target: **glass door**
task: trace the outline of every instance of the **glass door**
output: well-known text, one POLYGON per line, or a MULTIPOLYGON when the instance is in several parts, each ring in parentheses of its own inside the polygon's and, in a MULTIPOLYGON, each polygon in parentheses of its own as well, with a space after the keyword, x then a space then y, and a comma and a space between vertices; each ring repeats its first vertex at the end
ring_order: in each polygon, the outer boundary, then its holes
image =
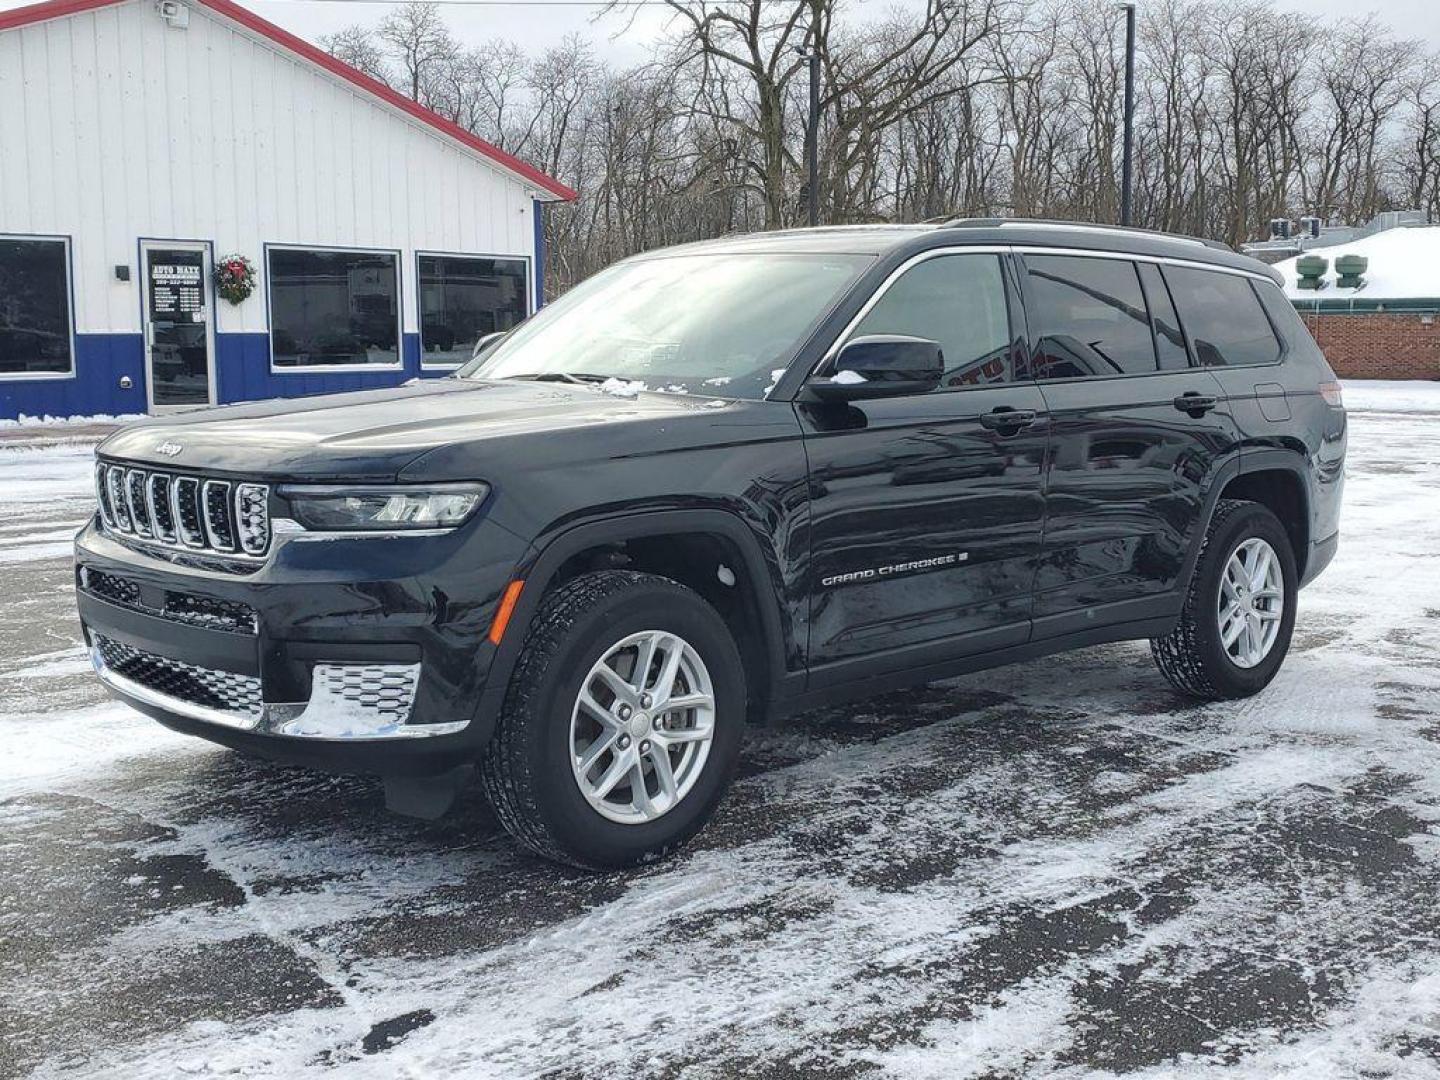
POLYGON ((210 304, 210 263, 208 246, 202 243, 142 242, 146 358, 150 411, 200 407, 213 403, 213 330, 210 304))

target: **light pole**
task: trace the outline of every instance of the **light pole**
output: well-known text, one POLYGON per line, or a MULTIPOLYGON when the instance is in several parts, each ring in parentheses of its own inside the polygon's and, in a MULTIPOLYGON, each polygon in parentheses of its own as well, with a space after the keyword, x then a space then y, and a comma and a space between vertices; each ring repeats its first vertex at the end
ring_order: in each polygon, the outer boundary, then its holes
POLYGON ((1135 0, 1128 0, 1120 5, 1125 10, 1126 26, 1124 100, 1121 202, 1121 226, 1131 225, 1134 92, 1134 79, 1136 8, 1135 0))
POLYGON ((809 110, 805 138, 805 153, 808 177, 807 182, 808 205, 807 210, 808 225, 814 228, 818 223, 818 140, 820 57, 817 44, 812 41, 809 46, 796 46, 796 53, 808 62, 809 86, 809 110))

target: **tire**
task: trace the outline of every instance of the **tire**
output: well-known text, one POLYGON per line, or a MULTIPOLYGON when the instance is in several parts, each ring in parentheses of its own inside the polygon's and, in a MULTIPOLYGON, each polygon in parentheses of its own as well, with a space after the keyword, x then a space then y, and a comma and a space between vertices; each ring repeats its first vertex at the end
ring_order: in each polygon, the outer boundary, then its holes
POLYGON ((745 678, 739 652, 722 617, 693 591, 665 577, 628 571, 603 571, 574 578, 547 594, 528 629, 496 731, 480 762, 481 783, 502 825, 518 841, 540 856, 587 869, 621 868, 663 858, 690 841, 712 815, 728 787, 737 762, 746 708, 745 678), (591 706, 607 695, 612 681, 595 674, 602 659, 620 657, 608 666, 640 665, 638 645, 617 655, 617 644, 660 631, 653 669, 661 672, 670 654, 662 644, 678 638, 683 669, 676 694, 689 695, 692 680, 702 691, 706 676, 714 708, 685 709, 662 717, 626 707, 618 694, 605 704, 606 724, 595 721, 596 710, 580 705, 581 688, 589 689, 591 706), (622 756, 632 752, 650 772, 640 778, 648 791, 636 796, 633 771, 598 805, 583 791, 574 758, 578 729, 595 730, 593 749, 606 737, 613 741, 593 767, 597 777, 623 765, 622 756), (613 820, 609 815, 652 813, 667 797, 659 781, 657 753, 674 762, 671 803, 645 820, 613 820), (681 736, 656 725, 674 723, 693 735, 702 728, 701 715, 709 718, 710 738, 659 749, 662 740, 652 733, 681 736), (643 738, 638 728, 648 722, 652 725, 643 738), (629 791, 630 810, 622 804, 629 791))
MULTIPOLYGON (((1271 682, 1287 654, 1293 629, 1298 591, 1298 574, 1290 539, 1277 517, 1266 507, 1250 501, 1221 500, 1206 533, 1178 625, 1170 634, 1150 640, 1153 658, 1163 675, 1175 688, 1188 695, 1207 700, 1236 699, 1256 694, 1271 682), (1221 634, 1222 583, 1233 556, 1243 548, 1264 554, 1257 541, 1268 546, 1279 568, 1280 615, 1273 639, 1257 661, 1253 651, 1247 656, 1245 629, 1240 630, 1241 640, 1228 645, 1221 634)), ((1249 624, 1257 628, 1267 625, 1259 621, 1274 610, 1272 599, 1257 599, 1269 589, 1254 593, 1258 613, 1249 624)))

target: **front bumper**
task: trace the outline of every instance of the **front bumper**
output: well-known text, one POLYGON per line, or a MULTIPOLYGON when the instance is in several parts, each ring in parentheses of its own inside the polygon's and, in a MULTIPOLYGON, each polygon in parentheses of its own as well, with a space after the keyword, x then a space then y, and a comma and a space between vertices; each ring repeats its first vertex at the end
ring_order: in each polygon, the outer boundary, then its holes
POLYGON ((406 775, 435 774, 475 758, 493 729, 493 719, 477 710, 494 650, 485 637, 489 620, 520 550, 504 529, 479 538, 473 529, 422 537, 300 538, 278 542, 262 566, 239 572, 175 561, 128 544, 93 522, 76 537, 77 604, 93 667, 111 693, 170 727, 267 757, 343 772, 406 775))

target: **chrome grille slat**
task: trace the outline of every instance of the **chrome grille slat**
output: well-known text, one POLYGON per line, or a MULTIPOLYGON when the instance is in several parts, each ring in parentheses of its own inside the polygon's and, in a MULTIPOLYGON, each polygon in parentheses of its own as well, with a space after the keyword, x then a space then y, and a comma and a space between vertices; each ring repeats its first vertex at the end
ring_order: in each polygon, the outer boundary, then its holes
POLYGON ((208 545, 215 550, 228 553, 236 550, 233 511, 230 498, 231 486, 227 481, 206 480, 201 489, 202 520, 208 545))
POLYGON ((111 505, 111 500, 108 482, 108 467, 103 463, 96 463, 95 473, 97 502, 103 522, 111 528, 115 528, 115 520, 111 505))
POLYGON ((200 481, 192 477, 178 477, 172 490, 172 498, 177 526, 177 533, 185 546, 196 549, 203 549, 206 545, 206 537, 203 529, 200 502, 200 481))
POLYGON ((144 471, 132 468, 125 471, 123 483, 130 517, 135 533, 143 538, 150 538, 153 534, 146 499, 147 478, 144 471))
POLYGON ((185 476, 100 461, 96 468, 97 502, 102 523, 107 530, 163 547, 248 559, 262 558, 270 548, 269 489, 265 484, 235 482, 198 476, 185 476))
POLYGON ((176 537, 169 495, 172 477, 164 473, 149 473, 145 484, 146 502, 152 530, 156 537, 167 543, 174 543, 176 537))
POLYGON ((117 466, 110 466, 107 471, 106 480, 116 527, 123 533, 133 533, 134 531, 124 488, 124 469, 117 466))

